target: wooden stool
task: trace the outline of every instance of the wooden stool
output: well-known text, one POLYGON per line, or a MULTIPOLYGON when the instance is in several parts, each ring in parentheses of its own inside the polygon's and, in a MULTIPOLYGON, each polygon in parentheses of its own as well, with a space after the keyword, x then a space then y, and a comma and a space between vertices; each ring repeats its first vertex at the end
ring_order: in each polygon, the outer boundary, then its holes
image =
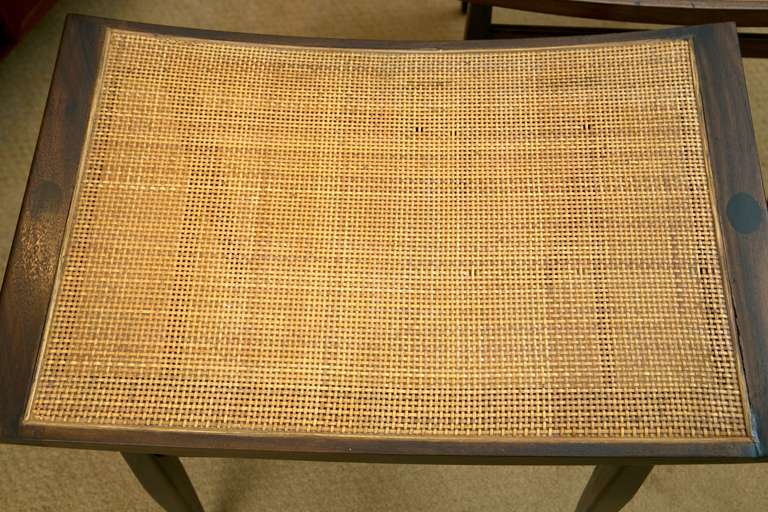
MULTIPOLYGON (((690 25, 710 23, 733 22, 742 27, 768 27, 768 0, 708 0, 695 2, 688 0, 538 0, 533 2, 526 0, 472 0, 461 2, 463 12, 470 11, 466 21, 465 35, 467 39, 551 37, 612 33, 628 30, 614 28, 492 24, 492 6, 503 7, 525 11, 582 18, 626 22, 677 25, 690 25)), ((743 32, 738 35, 743 57, 768 58, 768 34, 743 32)))
POLYGON ((203 509, 177 456, 219 456, 446 464, 598 464, 577 510, 617 510, 633 496, 654 464, 744 462, 765 458, 768 420, 766 398, 768 251, 765 202, 734 25, 727 24, 577 38, 441 43, 389 43, 271 37, 175 28, 71 16, 67 23, 0 300, 0 429, 5 442, 121 451, 142 485, 167 511, 203 509))

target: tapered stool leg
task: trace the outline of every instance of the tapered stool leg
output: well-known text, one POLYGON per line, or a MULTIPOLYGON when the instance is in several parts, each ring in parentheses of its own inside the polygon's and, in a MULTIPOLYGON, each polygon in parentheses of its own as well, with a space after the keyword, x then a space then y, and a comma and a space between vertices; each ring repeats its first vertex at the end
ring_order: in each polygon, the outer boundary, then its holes
POLYGON ((121 453, 124 459, 142 486, 152 497, 156 502, 169 512, 203 512, 203 508, 197 496, 193 486, 182 464, 177 457, 147 454, 121 453))
POLYGON ((466 40, 481 39, 487 39, 491 37, 492 7, 487 5, 480 5, 470 3, 465 25, 465 32, 464 37, 466 40))
POLYGON ((592 475, 584 490, 576 508, 576 512, 616 512, 622 509, 625 504, 629 502, 641 486, 653 467, 649 465, 628 466, 616 465, 597 465, 594 470, 592 475))

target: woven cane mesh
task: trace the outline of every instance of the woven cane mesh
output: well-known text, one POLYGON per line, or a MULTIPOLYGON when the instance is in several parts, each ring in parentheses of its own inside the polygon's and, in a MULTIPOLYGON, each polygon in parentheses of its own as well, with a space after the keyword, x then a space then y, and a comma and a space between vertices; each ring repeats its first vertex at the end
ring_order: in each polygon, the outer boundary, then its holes
POLYGON ((721 270, 689 45, 685 40, 525 50, 441 51, 323 49, 216 42, 116 31, 110 33, 91 129, 27 421, 41 423, 219 431, 424 436, 501 436, 535 438, 696 438, 746 436, 747 428, 721 270))

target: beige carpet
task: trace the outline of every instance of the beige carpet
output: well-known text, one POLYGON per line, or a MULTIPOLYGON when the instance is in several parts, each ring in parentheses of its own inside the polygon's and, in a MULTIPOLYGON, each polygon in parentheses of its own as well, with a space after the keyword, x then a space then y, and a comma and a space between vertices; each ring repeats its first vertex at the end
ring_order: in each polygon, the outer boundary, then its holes
MULTIPOLYGON (((62 0, 0 65, 0 267, 4 269, 39 128, 64 17, 69 12, 155 23, 236 31, 311 36, 394 39, 456 39, 462 36, 463 20, 456 0, 363 0, 203 1, 123 0, 119 2, 62 0)), ((185 459, 185 463, 208 511, 519 511, 559 511, 572 509, 592 469, 585 467, 474 467, 381 465, 210 459, 185 459)), ((0 511, 159 510, 135 482, 118 454, 0 445, 0 511)), ((721 466, 678 466, 657 468, 626 511, 768 511, 768 465, 721 466)), ((746 62, 752 109, 764 170, 768 167, 768 60, 746 62)), ((510 23, 575 23, 571 20, 501 10, 495 18, 510 23)))

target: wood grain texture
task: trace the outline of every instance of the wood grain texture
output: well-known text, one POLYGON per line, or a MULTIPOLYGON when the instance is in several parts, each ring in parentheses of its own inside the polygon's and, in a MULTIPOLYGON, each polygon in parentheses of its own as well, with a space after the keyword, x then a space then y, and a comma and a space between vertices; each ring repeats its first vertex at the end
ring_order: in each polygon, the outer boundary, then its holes
POLYGON ((725 245, 725 259, 730 278, 731 292, 748 393, 759 456, 766 457, 765 443, 768 438, 768 379, 764 378, 768 370, 768 274, 765 263, 768 259, 768 217, 758 155, 756 149, 743 70, 734 27, 725 24, 711 28, 711 36, 699 39, 694 48, 699 72, 706 127, 709 142, 710 158, 715 181, 716 205, 725 245), (733 225, 727 214, 729 201, 737 194, 747 194, 755 200, 758 224, 754 232, 740 233, 733 225))
POLYGON ((598 442, 544 442, 495 439, 490 440, 414 439, 354 436, 307 435, 249 435, 174 431, 52 427, 22 425, 20 437, 14 442, 61 447, 114 450, 126 452, 160 453, 181 456, 266 458, 274 459, 394 463, 481 465, 534 464, 541 465, 556 464, 593 465, 602 463, 645 464, 729 463, 750 462, 755 456, 755 447, 752 441, 736 440, 712 442, 613 442, 609 440, 598 442))
POLYGON ((0 311, 0 366, 2 438, 7 442, 183 455, 244 456, 300 459, 469 464, 640 462, 651 464, 678 462, 725 462, 748 461, 765 454, 759 441, 765 439, 766 385, 759 377, 766 364, 765 323, 768 313, 757 301, 768 285, 768 277, 758 264, 768 252, 768 235, 765 224, 747 240, 726 232, 729 261, 745 265, 731 277, 739 323, 751 404, 757 421, 759 440, 737 439, 712 442, 593 442, 555 443, 506 440, 470 441, 327 436, 253 436, 249 435, 23 425, 21 420, 47 311, 58 254, 87 123, 92 88, 105 27, 224 40, 356 48, 523 48, 664 38, 691 38, 696 49, 712 161, 717 180, 721 223, 724 207, 720 203, 737 191, 755 192, 762 187, 733 25, 670 29, 665 31, 535 40, 395 43, 273 37, 162 27, 73 16, 68 23, 4 285, 0 311))
POLYGON ((7 267, 0 300, 0 396, 0 438, 15 438, 18 434, 18 425, 22 418, 43 328, 41 321, 46 316, 56 270, 56 264, 62 241, 89 116, 89 106, 96 78, 96 68, 100 53, 103 26, 78 17, 70 17, 65 27, 38 142, 7 267))

